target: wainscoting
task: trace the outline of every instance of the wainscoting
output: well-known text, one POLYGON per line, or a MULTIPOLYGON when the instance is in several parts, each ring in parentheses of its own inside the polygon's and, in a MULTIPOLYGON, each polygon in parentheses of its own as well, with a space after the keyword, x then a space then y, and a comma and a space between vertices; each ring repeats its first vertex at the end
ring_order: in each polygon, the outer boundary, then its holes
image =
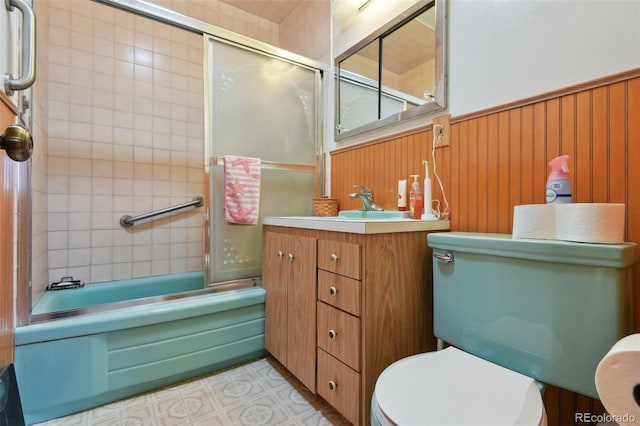
MULTIPOLYGON (((451 118, 450 133, 451 146, 436 149, 436 165, 443 182, 449 204, 451 230, 458 231, 511 233, 514 205, 545 202, 545 184, 549 172, 548 161, 560 154, 569 154, 574 202, 610 202, 626 204, 625 240, 640 243, 640 197, 637 192, 640 181, 640 68, 472 114, 451 118)), ((339 200, 341 210, 360 208, 357 202, 347 198, 354 184, 365 184, 374 190, 376 203, 387 209, 396 209, 397 181, 419 173, 424 180, 422 160, 429 160, 433 172, 431 153, 432 131, 430 126, 415 131, 331 152, 331 196, 339 200)), ((550 425, 583 424, 574 421, 574 413, 600 413, 603 409, 599 401, 551 386, 544 396, 550 425)), ((634 267, 634 332, 640 332, 640 264, 634 267)), ((432 175, 434 199, 443 199, 432 175)))

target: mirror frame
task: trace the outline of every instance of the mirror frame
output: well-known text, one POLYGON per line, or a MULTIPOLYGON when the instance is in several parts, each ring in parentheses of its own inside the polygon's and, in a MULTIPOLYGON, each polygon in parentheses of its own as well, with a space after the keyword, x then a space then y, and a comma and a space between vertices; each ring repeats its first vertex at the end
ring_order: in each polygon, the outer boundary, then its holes
MULTIPOLYGON (((334 132, 335 142, 367 132, 445 109, 447 104, 447 38, 447 0, 420 0, 395 18, 335 58, 335 97, 334 132), (353 129, 340 132, 339 128, 340 94, 340 63, 374 41, 378 41, 426 10, 429 6, 435 7, 436 25, 435 33, 436 37, 435 64, 435 91, 433 100, 408 110, 393 114, 360 126, 353 129)), ((380 87, 380 79, 377 86, 380 87)))

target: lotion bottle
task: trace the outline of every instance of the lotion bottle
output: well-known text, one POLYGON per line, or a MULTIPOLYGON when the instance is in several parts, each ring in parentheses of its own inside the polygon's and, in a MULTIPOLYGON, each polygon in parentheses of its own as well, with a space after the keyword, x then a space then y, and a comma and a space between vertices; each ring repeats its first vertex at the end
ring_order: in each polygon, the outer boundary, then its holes
POLYGON ((548 178, 546 186, 546 203, 572 203, 572 191, 570 178, 569 174, 568 163, 570 157, 567 155, 562 155, 555 158, 548 163, 552 170, 548 178))
POLYGON ((422 192, 418 180, 419 175, 411 175, 413 181, 411 185, 410 194, 410 203, 411 219, 420 219, 423 207, 423 203, 422 192))
POLYGON ((398 211, 407 211, 406 188, 407 180, 405 179, 403 180, 399 180, 398 183, 398 200, 397 205, 398 211))
POLYGON ((424 160, 423 163, 425 166, 424 192, 423 212, 421 216, 421 220, 436 220, 436 216, 433 214, 432 201, 432 187, 431 180, 429 176, 429 166, 428 161, 424 160))

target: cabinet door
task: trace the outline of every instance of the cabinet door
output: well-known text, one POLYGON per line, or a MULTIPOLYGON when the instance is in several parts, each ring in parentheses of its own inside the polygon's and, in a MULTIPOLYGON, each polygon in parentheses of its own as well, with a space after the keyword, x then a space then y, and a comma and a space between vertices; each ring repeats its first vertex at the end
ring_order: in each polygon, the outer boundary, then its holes
POLYGON ((265 312, 265 348, 279 361, 286 366, 287 362, 287 308, 288 262, 287 258, 288 248, 288 236, 281 234, 267 231, 264 236, 263 247, 263 269, 262 284, 266 291, 265 312))
POLYGON ((316 376, 316 296, 317 292, 316 283, 317 270, 316 265, 317 247, 315 238, 292 236, 290 240, 290 250, 286 257, 290 265, 289 272, 288 303, 289 312, 288 327, 288 353, 287 368, 310 390, 315 394, 316 376))

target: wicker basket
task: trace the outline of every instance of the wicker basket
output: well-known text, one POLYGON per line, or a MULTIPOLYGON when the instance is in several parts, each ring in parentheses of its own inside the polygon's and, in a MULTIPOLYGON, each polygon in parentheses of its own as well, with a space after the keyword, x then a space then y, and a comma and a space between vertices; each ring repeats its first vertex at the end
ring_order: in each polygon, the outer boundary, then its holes
POLYGON ((315 198, 314 201, 315 216, 337 216, 339 209, 339 203, 337 199, 327 198, 315 198))

